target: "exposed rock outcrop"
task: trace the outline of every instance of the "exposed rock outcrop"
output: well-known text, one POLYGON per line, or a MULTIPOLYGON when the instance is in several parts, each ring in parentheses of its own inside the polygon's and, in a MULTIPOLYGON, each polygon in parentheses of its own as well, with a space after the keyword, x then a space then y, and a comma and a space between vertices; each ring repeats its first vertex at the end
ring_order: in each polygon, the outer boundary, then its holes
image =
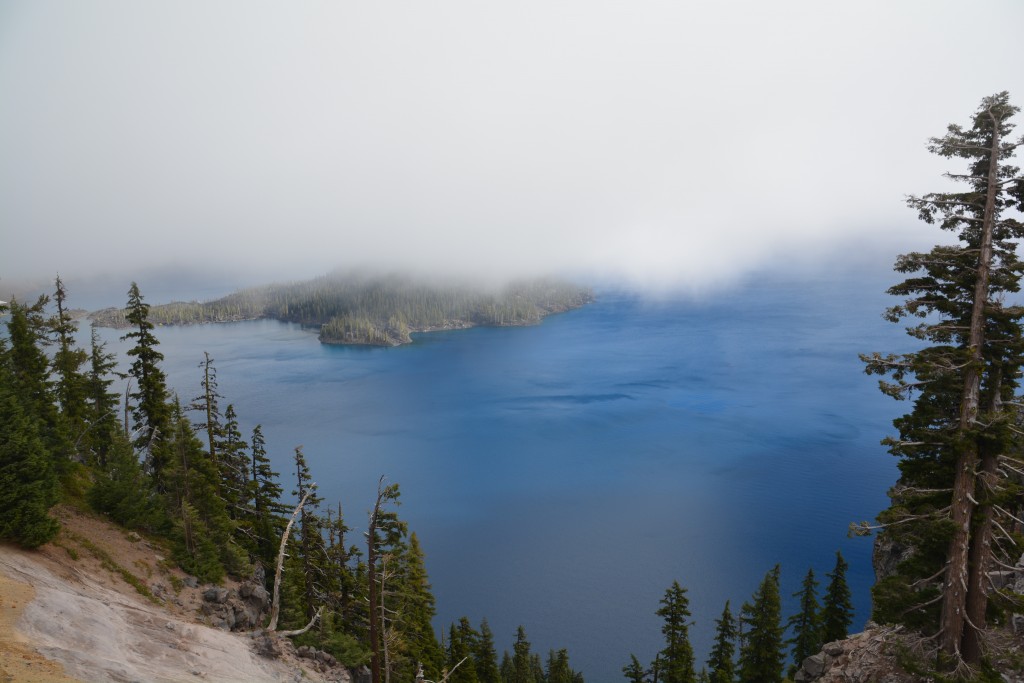
POLYGON ((190 587, 190 578, 172 567, 139 534, 127 533, 95 517, 69 508, 57 507, 63 528, 56 541, 31 552, 0 543, 0 604, 3 608, 0 620, 0 681, 8 680, 70 683, 76 681, 145 681, 155 683, 179 683, 184 680, 200 680, 215 683, 293 683, 298 680, 314 683, 350 683, 353 677, 343 666, 330 666, 325 657, 299 658, 290 639, 256 630, 232 633, 196 622, 215 614, 227 622, 229 613, 238 631, 247 623, 258 623, 269 599, 258 581, 202 589, 190 587))
POLYGON ((217 586, 206 589, 203 593, 204 602, 200 609, 209 624, 217 628, 232 631, 249 631, 259 628, 270 606, 270 598, 268 592, 261 586, 254 583, 242 583, 236 591, 217 586))
POLYGON ((909 643, 899 627, 879 627, 869 623, 868 627, 864 632, 852 635, 845 639, 826 644, 821 652, 806 659, 793 679, 797 683, 925 683, 928 679, 908 673, 900 666, 897 655, 901 647, 910 647, 909 643))

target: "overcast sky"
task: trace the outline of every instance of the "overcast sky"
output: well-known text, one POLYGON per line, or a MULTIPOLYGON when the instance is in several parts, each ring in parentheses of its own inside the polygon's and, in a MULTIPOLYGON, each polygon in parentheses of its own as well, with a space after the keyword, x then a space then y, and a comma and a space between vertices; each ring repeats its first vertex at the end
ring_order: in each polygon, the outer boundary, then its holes
POLYGON ((720 282, 752 270, 874 258, 940 240, 936 229, 918 225, 902 196, 943 188, 939 176, 950 164, 927 153, 924 142, 951 122, 967 123, 983 96, 1008 89, 1015 103, 1024 105, 1024 3, 1016 1, 674 2, 571 0, 356 2, 186 2, 0 0, 0 278, 129 272, 167 263, 310 276, 334 267, 361 266, 493 274, 563 273, 617 275, 648 283, 720 282))

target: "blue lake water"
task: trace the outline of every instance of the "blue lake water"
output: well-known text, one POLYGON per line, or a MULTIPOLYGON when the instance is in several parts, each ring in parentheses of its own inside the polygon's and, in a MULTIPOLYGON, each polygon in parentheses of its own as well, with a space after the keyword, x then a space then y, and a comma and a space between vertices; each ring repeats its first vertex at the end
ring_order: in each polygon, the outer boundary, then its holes
MULTIPOLYGON (((846 538, 847 523, 871 518, 888 503, 884 493, 896 478, 895 460, 878 444, 903 406, 881 395, 858 361, 857 352, 907 348, 906 336, 880 318, 890 277, 842 275, 833 279, 757 281, 697 302, 686 298, 651 300, 622 290, 599 290, 596 303, 527 328, 477 329, 420 335, 412 345, 391 349, 327 347, 299 326, 266 321, 157 330, 170 381, 185 401, 199 393, 199 363, 207 350, 215 360, 225 401, 234 403, 244 430, 262 422, 272 457, 286 490, 292 489, 292 447, 301 444, 326 500, 342 502, 349 524, 361 532, 381 473, 402 486, 400 514, 421 539, 438 605, 438 629, 463 615, 489 619, 501 649, 510 648, 517 624, 524 624, 535 651, 567 646, 572 664, 593 683, 618 680, 631 652, 648 662, 662 646, 657 602, 674 579, 689 589, 694 623, 690 633, 699 660, 705 660, 723 603, 731 599, 734 613, 772 566, 781 562, 786 616, 797 609, 791 597, 809 566, 824 583, 839 548, 849 561, 859 629, 870 612, 870 540, 846 538)), ((113 350, 124 356, 115 331, 104 330, 113 350)))

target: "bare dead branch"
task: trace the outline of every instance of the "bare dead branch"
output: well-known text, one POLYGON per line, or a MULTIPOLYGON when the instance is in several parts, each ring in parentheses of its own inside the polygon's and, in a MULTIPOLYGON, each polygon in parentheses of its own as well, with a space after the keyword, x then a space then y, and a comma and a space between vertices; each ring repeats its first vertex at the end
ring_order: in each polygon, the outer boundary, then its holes
POLYGON ((285 637, 291 637, 301 635, 307 632, 315 623, 321 617, 324 607, 321 605, 308 624, 301 629, 295 630, 278 632, 278 635, 285 637))
POLYGON ((291 529, 310 494, 314 491, 315 483, 307 491, 293 513, 283 532, 276 565, 272 607, 270 618, 270 623, 267 629, 268 633, 276 630, 280 607, 280 601, 279 597, 281 578, 286 545, 291 529))

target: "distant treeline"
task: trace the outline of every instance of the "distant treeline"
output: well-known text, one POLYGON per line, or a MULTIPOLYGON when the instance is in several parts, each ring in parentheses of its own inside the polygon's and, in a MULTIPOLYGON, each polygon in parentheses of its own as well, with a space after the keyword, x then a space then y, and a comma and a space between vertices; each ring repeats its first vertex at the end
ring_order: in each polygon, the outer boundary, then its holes
MULTIPOLYGON (((543 279, 514 283, 490 294, 464 286, 420 283, 401 277, 367 277, 331 274, 303 282, 248 288, 211 302, 179 302, 151 307, 150 320, 157 325, 210 323, 269 318, 320 328, 320 339, 323 343, 392 346, 411 342, 410 333, 481 326, 514 326, 536 324, 545 316, 579 307, 593 300, 591 291, 562 281, 543 279)), ((95 324, 118 328, 127 326, 125 309, 109 308, 91 315, 95 324)))

